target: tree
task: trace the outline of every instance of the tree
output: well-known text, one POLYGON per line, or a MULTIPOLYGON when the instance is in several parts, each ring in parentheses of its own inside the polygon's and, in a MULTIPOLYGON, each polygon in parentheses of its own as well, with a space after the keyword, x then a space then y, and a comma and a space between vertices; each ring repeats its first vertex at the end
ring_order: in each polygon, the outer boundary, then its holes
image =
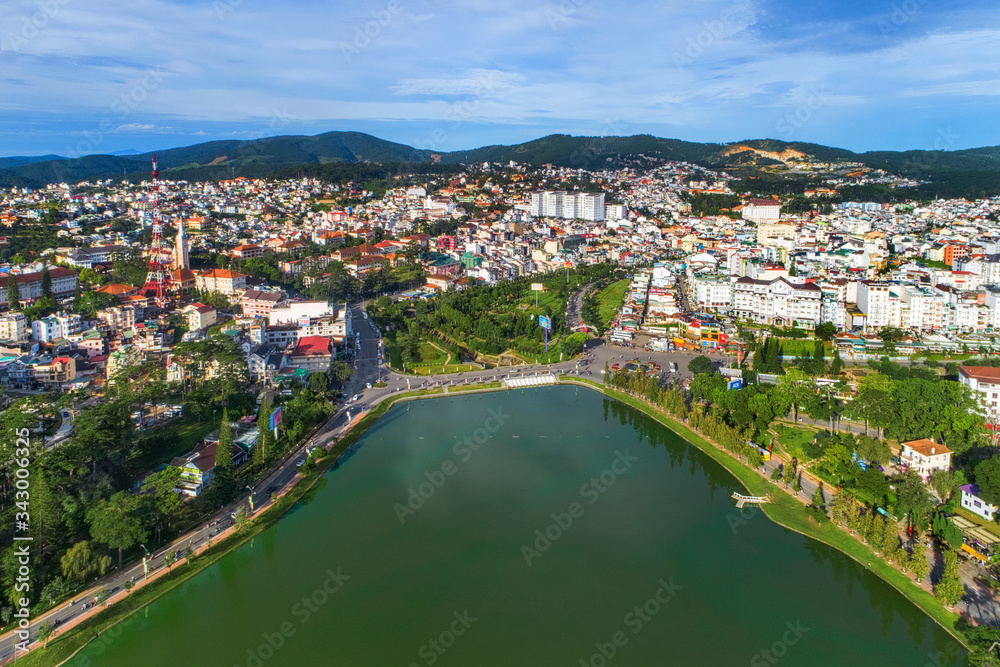
POLYGON ((194 555, 194 550, 191 544, 189 543, 185 546, 184 553, 185 562, 189 564, 194 555))
POLYGON ((142 516, 146 507, 146 500, 128 491, 122 491, 113 495, 110 499, 101 501, 87 513, 87 519, 90 524, 90 532, 94 539, 119 550, 119 570, 122 566, 122 551, 145 540, 148 534, 142 520, 142 516))
POLYGON ((309 378, 309 386, 312 391, 318 394, 324 394, 327 390, 329 384, 328 375, 324 372, 313 372, 309 378))
POLYGON ((815 395, 813 382, 801 369, 793 368, 780 378, 776 394, 781 402, 789 405, 793 408, 795 421, 798 421, 798 411, 800 406, 806 404, 815 395))
POLYGON ((47 641, 52 635, 56 627, 51 622, 45 621, 40 623, 37 629, 37 634, 36 639, 43 642, 43 646, 47 646, 47 641))
POLYGON ((711 360, 707 357, 702 355, 694 358, 687 366, 688 370, 694 375, 703 374, 710 374, 714 372, 714 367, 711 360))
POLYGON ((902 340, 906 335, 904 331, 896 327, 887 326, 882 329, 879 334, 879 338, 885 342, 897 342, 902 340))
POLYGON ((932 524, 932 530, 934 534, 949 545, 953 549, 960 549, 963 543, 961 530, 942 512, 937 512, 934 517, 932 524))
POLYGON ((214 474, 216 479, 232 471, 232 461, 233 439, 232 425, 228 418, 228 406, 223 409, 219 440, 216 451, 215 464, 215 470, 214 474))
POLYGON ((858 478, 857 483, 858 488, 866 493, 875 504, 882 506, 886 497, 891 490, 889 482, 883 473, 873 466, 869 466, 858 478))
POLYGON ((982 499, 995 506, 1000 504, 1000 455, 995 455, 989 459, 981 462, 975 466, 975 482, 979 489, 979 494, 982 499))
POLYGON ((927 490, 920 477, 910 470, 896 478, 897 509, 899 513, 909 515, 909 526, 916 526, 926 525, 927 516, 933 507, 933 503, 927 490))
POLYGON ((794 466, 794 460, 783 465, 782 481, 786 487, 792 484, 796 477, 795 464, 794 466))
POLYGON ((835 348, 834 349, 833 357, 830 365, 829 372, 830 376, 838 376, 843 369, 843 361, 839 353, 839 349, 835 348))
POLYGON ((905 568, 913 573, 916 582, 918 583, 928 575, 930 570, 930 566, 919 542, 914 546, 913 550, 907 558, 905 568))
POLYGON ((811 500, 811 505, 816 508, 821 510, 825 510, 825 500, 823 494, 822 487, 821 483, 817 488, 811 500))
POLYGON ((175 551, 169 551, 164 558, 164 565, 168 567, 168 571, 172 566, 177 558, 175 551))
POLYGON ((43 267, 41 274, 41 292, 42 296, 53 296, 51 278, 47 262, 43 267))
POLYGON ((16 311, 20 311, 21 309, 19 288, 16 277, 13 273, 9 273, 7 281, 7 301, 10 308, 16 311))
POLYGON ((158 516, 157 529, 157 539, 158 541, 162 522, 169 523, 181 505, 180 495, 174 491, 181 477, 181 469, 176 466, 169 466, 163 470, 151 474, 142 481, 141 493, 151 496, 155 512, 158 516))
POLYGON ((95 594, 95 604, 103 605, 107 602, 110 597, 110 593, 107 588, 102 586, 95 594))
POLYGON ((814 332, 817 338, 824 341, 831 341, 837 332, 837 326, 831 322, 824 322, 816 327, 814 332))
POLYGON ((125 591, 127 595, 130 595, 132 590, 135 585, 134 581, 130 578, 130 579, 126 580, 123 586, 125 591))
POLYGON ((883 465, 891 459, 892 453, 888 443, 882 440, 862 435, 858 438, 857 455, 867 463, 873 465, 883 465))
POLYGON ((896 394, 893 381, 887 376, 880 374, 864 377, 859 384, 858 394, 851 404, 852 413, 866 422, 866 430, 870 423, 878 429, 883 429, 887 426, 897 417, 899 413, 895 398, 896 394))
POLYGON ((964 588, 962 583, 957 555, 955 551, 949 549, 943 553, 944 565, 944 570, 940 579, 934 586, 934 595, 943 605, 951 607, 964 597, 964 588))
POLYGON ((956 473, 944 470, 935 470, 930 477, 930 484, 942 501, 947 501, 958 487, 960 483, 956 473))
POLYGON ((241 506, 236 510, 234 519, 236 532, 241 533, 245 531, 248 525, 249 517, 245 507, 241 506))
POLYGON ((258 442, 256 443, 254 455, 254 462, 265 466, 274 455, 274 439, 269 422, 271 411, 271 403, 266 394, 258 411, 258 417, 257 421, 259 432, 258 442))
POLYGON ((60 563, 63 576, 77 584, 83 583, 94 575, 104 576, 111 564, 110 556, 95 554, 90 548, 90 544, 86 541, 81 541, 70 547, 62 557, 60 563))

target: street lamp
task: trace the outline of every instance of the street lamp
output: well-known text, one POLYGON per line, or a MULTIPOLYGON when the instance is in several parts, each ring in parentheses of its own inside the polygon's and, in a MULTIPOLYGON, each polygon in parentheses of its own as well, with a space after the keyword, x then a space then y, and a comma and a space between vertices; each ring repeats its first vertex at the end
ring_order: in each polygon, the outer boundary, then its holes
POLYGON ((143 558, 144 581, 148 575, 148 564, 147 560, 150 555, 144 544, 140 544, 140 547, 144 549, 145 554, 143 558))

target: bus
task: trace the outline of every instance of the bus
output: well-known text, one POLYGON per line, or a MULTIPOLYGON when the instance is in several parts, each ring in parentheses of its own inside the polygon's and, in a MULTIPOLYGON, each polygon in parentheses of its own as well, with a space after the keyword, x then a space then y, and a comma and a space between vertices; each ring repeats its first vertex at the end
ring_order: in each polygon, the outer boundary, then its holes
POLYGON ((747 441, 749 445, 759 451, 762 456, 764 461, 771 461, 771 452, 766 448, 762 447, 751 441, 747 441))

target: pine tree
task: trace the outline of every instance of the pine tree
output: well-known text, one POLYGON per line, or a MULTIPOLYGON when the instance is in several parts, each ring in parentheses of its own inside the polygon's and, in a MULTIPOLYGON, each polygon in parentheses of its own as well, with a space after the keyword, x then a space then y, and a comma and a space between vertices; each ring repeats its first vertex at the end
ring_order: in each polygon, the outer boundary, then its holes
POLYGON ((260 433, 257 446, 260 453, 257 457, 265 466, 274 456, 274 441, 273 434, 270 429, 269 419, 272 411, 271 407, 271 403, 266 395, 259 409, 257 422, 260 433))
POLYGON ((12 310, 19 311, 21 310, 19 289, 15 275, 11 273, 8 274, 7 289, 7 301, 9 306, 12 310))
POLYGON ((843 362, 839 354, 839 350, 835 348, 834 353, 833 359, 830 366, 830 375, 837 376, 842 371, 843 367, 843 362))
MULTIPOLYGON (((929 574, 930 566, 923 551, 918 544, 914 548, 913 552, 908 556, 906 569, 913 573, 916 582, 919 582, 929 574)), ((961 589, 960 581, 959 585, 961 589)))
POLYGON ((825 502, 822 490, 822 485, 818 485, 816 490, 811 500, 811 505, 816 508, 821 510, 825 510, 825 502))
POLYGON ((779 347, 776 339, 769 337, 766 349, 766 367, 768 373, 778 373, 780 369, 779 347))
POLYGON ((941 578, 934 587, 935 597, 946 606, 950 607, 957 603, 964 596, 964 588, 960 576, 958 559, 955 551, 949 549, 944 552, 944 570, 941 578))
POLYGON ((41 292, 42 296, 52 296, 51 278, 47 263, 43 267, 41 275, 41 292))
POLYGON ((228 407, 223 410, 219 441, 216 452, 215 467, 215 474, 226 473, 231 471, 232 467, 232 457, 233 439, 232 426, 228 419, 228 407))

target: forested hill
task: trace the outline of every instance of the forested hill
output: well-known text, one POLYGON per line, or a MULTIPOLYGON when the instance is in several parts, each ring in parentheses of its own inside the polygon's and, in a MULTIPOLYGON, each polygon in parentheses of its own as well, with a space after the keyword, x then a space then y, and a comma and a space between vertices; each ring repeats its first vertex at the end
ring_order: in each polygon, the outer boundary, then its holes
MULTIPOLYGON (((981 196, 1000 193, 1000 146, 952 151, 874 151, 861 153, 815 144, 764 139, 727 143, 699 143, 646 135, 598 137, 579 137, 557 134, 514 145, 493 145, 464 151, 434 152, 384 140, 359 132, 329 132, 313 136, 278 136, 246 141, 216 141, 157 151, 161 176, 168 179, 215 180, 236 176, 265 177, 281 173, 318 173, 321 165, 362 163, 393 164, 436 164, 455 165, 487 162, 504 164, 510 161, 536 166, 545 164, 591 170, 629 166, 641 169, 669 160, 690 162, 711 169, 742 170, 779 170, 803 163, 823 163, 834 170, 839 165, 858 164, 932 182, 919 193, 924 196, 981 196)), ((126 155, 94 155, 73 159, 54 156, 0 158, 0 187, 22 186, 39 187, 49 183, 126 177, 135 180, 147 177, 152 152, 126 155)))

